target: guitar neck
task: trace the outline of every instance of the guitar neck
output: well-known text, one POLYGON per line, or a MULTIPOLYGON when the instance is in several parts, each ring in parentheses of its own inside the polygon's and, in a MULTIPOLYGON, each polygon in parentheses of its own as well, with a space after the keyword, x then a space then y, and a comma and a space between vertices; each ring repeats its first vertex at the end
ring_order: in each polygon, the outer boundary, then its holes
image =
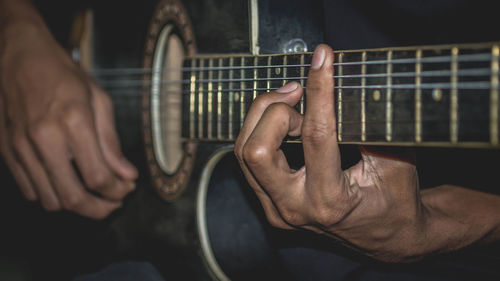
MULTIPOLYGON (((334 66, 335 96, 338 137, 340 143, 395 145, 498 147, 499 139, 499 46, 493 43, 483 44, 447 46, 431 46, 345 51, 336 51, 334 66)), ((280 87, 291 80, 302 84, 307 95, 307 77, 312 53, 295 54, 214 56, 199 56, 186 59, 184 63, 182 110, 182 138, 198 141, 235 141, 252 101, 260 94, 280 87)), ((303 114, 307 105, 304 97, 295 108, 303 114)))

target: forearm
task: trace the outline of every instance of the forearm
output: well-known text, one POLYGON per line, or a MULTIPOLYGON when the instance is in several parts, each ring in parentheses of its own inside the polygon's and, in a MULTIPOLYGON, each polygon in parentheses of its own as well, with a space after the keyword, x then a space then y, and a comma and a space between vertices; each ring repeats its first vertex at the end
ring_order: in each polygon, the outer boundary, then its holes
POLYGON ((23 35, 23 33, 32 31, 50 34, 50 33, 43 19, 33 4, 31 0, 0 0, 0 48, 15 37, 23 35))
POLYGON ((31 0, 0 0, 0 26, 16 22, 22 22, 39 23, 37 24, 44 23, 40 15, 34 6, 31 0))
POLYGON ((0 66, 10 67, 13 62, 19 63, 20 59, 19 55, 25 56, 32 53, 34 50, 39 49, 46 45, 40 42, 48 42, 50 46, 57 44, 46 24, 34 5, 31 0, 0 0, 0 66))
POLYGON ((426 252, 425 254, 450 251, 462 248, 475 243, 483 243, 495 241, 500 239, 500 196, 481 192, 456 186, 446 185, 426 190, 421 193, 426 217, 426 225, 424 234, 420 242, 422 246, 421 249, 426 252))

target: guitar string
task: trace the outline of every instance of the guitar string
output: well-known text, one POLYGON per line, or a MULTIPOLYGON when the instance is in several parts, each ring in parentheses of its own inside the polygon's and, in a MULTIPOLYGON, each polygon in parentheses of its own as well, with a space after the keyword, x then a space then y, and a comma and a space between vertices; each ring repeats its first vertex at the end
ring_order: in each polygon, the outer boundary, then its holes
MULTIPOLYGON (((158 70, 154 70, 151 68, 127 68, 117 69, 109 68, 95 69, 91 70, 91 73, 97 75, 122 75, 126 73, 147 74, 155 72, 160 72, 179 71, 183 72, 202 71, 227 70, 258 69, 278 68, 289 67, 310 67, 310 64, 294 64, 292 65, 254 65, 224 66, 202 67, 190 67, 172 68, 166 67, 158 70)), ((491 53, 481 53, 477 54, 460 54, 456 56, 439 56, 420 58, 404 58, 388 60, 380 60, 348 62, 334 62, 332 66, 358 66, 374 64, 399 64, 432 63, 442 63, 455 61, 458 62, 471 62, 490 61, 492 57, 491 53)), ((216 60, 221 59, 216 57, 210 58, 205 58, 201 57, 193 59, 211 59, 216 60)), ((249 57, 253 59, 255 57, 249 57)))
MULTIPOLYGON (((473 82, 443 83, 423 83, 419 85, 411 84, 405 84, 379 85, 351 86, 334 86, 334 89, 378 89, 382 90, 387 89, 398 89, 402 90, 407 89, 421 89, 428 90, 440 89, 475 90, 483 90, 500 89, 500 86, 492 87, 491 81, 475 81, 473 82)), ((211 93, 216 94, 220 92, 222 93, 235 92, 251 92, 255 91, 264 93, 265 92, 280 89, 275 87, 273 88, 249 88, 217 89, 211 90, 207 89, 192 91, 188 89, 180 90, 163 90, 161 94, 152 94, 159 97, 163 94, 176 93, 181 93, 186 96, 191 95, 195 95, 201 93, 211 93)), ((412 92, 401 92, 399 93, 411 94, 415 94, 412 92)), ((470 94, 477 94, 474 92, 464 92, 470 94)), ((302 86, 303 89, 307 90, 307 86, 302 86)))
MULTIPOLYGON (((401 77, 414 77, 418 75, 422 77, 443 77, 452 76, 452 71, 448 70, 433 70, 435 71, 409 72, 385 73, 363 74, 339 75, 333 75, 333 79, 348 79, 371 78, 386 78, 390 77, 394 78, 401 77)), ((255 78, 235 78, 231 79, 227 78, 221 79, 198 79, 194 81, 196 84, 203 83, 221 83, 242 82, 269 81, 292 80, 307 80, 308 77, 302 76, 298 77, 294 76, 292 77, 275 77, 265 78, 261 77, 255 78)), ((155 83, 151 80, 140 80, 142 79, 134 80, 130 79, 126 80, 122 79, 117 79, 113 80, 99 80, 101 86, 114 86, 113 82, 116 84, 121 84, 126 85, 135 83, 143 85, 152 84, 156 84, 167 85, 171 84, 178 85, 190 84, 193 82, 189 79, 181 80, 174 80, 162 81, 158 83, 155 83)), ((478 69, 466 69, 457 71, 455 75, 459 76, 473 77, 480 76, 490 76, 493 72, 488 68, 482 68, 478 69)))

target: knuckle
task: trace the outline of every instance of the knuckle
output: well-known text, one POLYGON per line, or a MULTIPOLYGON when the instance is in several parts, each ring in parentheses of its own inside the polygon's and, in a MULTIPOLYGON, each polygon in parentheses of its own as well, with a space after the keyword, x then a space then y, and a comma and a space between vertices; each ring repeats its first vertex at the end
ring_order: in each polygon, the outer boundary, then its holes
POLYGON ((251 166, 260 164, 268 158, 270 154, 269 148, 266 145, 253 142, 248 142, 243 148, 243 153, 242 151, 243 158, 246 163, 251 166))
POLYGON ((308 142, 314 144, 318 144, 322 143, 327 139, 331 138, 331 137, 336 135, 336 130, 335 125, 330 124, 324 120, 316 122, 309 122, 305 124, 302 134, 303 141, 308 142))
POLYGON ((88 114, 88 108, 82 105, 71 105, 66 108, 63 112, 62 117, 65 123, 70 127, 79 127, 86 122, 88 114))
POLYGON ((234 149, 234 153, 237 159, 241 161, 243 160, 243 146, 242 141, 240 137, 238 137, 235 142, 234 149))
POLYGON ((96 170, 95 172, 88 176, 87 183, 89 189, 93 190, 97 190, 103 188, 107 186, 111 183, 112 178, 110 173, 102 170, 96 170))
POLYGON ((274 103, 268 106, 266 110, 267 115, 268 114, 271 114, 278 117, 287 116, 289 115, 289 109, 290 109, 288 105, 284 103, 280 102, 276 103, 274 103))
POLYGON ((253 102, 252 106, 257 107, 263 109, 265 109, 271 102, 268 94, 264 94, 256 97, 256 98, 253 102))
POLYGON ((326 202, 314 208, 314 212, 312 215, 312 219, 315 223, 327 228, 332 227, 343 221, 345 217, 348 213, 347 211, 348 209, 345 203, 340 200, 336 200, 333 207, 331 201, 328 205, 326 202))
POLYGON ((314 221, 318 224, 327 228, 333 226, 337 224, 341 221, 343 216, 341 211, 337 210, 330 210, 332 209, 321 207, 323 208, 316 209, 316 214, 314 217, 314 221))
POLYGON ((70 193, 63 196, 62 195, 61 202, 62 207, 63 209, 72 211, 77 209, 80 204, 82 203, 82 199, 80 195, 75 193, 70 193))
POLYGON ((59 203, 52 201, 43 200, 41 203, 43 208, 47 211, 52 212, 60 211, 61 209, 61 207, 59 203))
POLYGON ((35 142, 52 139, 55 126, 55 122, 54 122, 47 120, 40 120, 29 125, 28 128, 28 137, 35 142))

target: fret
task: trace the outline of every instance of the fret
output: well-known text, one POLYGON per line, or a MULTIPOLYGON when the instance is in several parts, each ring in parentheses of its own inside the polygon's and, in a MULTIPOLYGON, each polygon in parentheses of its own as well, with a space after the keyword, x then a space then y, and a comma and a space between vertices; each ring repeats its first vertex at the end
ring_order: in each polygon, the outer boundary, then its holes
POLYGON ((366 89, 365 102, 365 113, 366 135, 365 141, 386 141, 386 116, 387 110, 386 105, 386 91, 385 87, 387 81, 385 77, 370 76, 376 74, 386 74, 387 67, 386 63, 376 64, 371 64, 372 61, 385 61, 387 58, 387 51, 368 51, 366 54, 366 75, 367 75, 365 83, 366 87, 371 86, 382 87, 380 88, 376 88, 366 89))
POLYGON ((366 83, 366 59, 367 55, 365 51, 362 54, 362 59, 361 72, 362 76, 361 81, 361 88, 362 86, 361 93, 361 139, 362 141, 366 141, 366 87, 365 89, 366 83))
POLYGON ((283 85, 284 85, 288 82, 285 78, 287 77, 288 68, 287 65, 288 55, 284 55, 283 58, 283 79, 284 77, 282 84, 283 85))
MULTIPOLYGON (((437 142, 450 142, 450 94, 451 88, 436 87, 434 88, 421 88, 421 98, 422 104, 421 113, 422 117, 421 122, 421 136, 422 142, 436 141, 437 142)), ((431 72, 442 72, 451 73, 450 62, 442 62, 436 63, 422 62, 421 67, 422 73, 431 72)), ((422 85, 429 84, 450 84, 450 75, 432 76, 427 76, 421 75, 419 79, 422 85)), ((434 57, 451 57, 451 48, 440 50, 422 50, 422 57, 430 60, 434 57)))
POLYGON ((282 81, 283 75, 283 55, 273 55, 275 56, 271 56, 271 65, 273 65, 271 75, 271 79, 272 79, 270 84, 271 88, 271 90, 277 89, 283 86, 283 79, 282 81))
POLYGON ((218 101, 220 108, 220 114, 218 109, 217 124, 220 119, 220 124, 218 124, 218 134, 220 129, 219 140, 225 140, 229 139, 230 134, 229 127, 229 110, 232 105, 230 101, 229 78, 229 71, 230 73, 229 65, 230 57, 223 57, 219 59, 220 73, 219 77, 221 78, 220 87, 220 94, 218 97, 218 101))
MULTIPOLYGON (((299 80, 301 86, 304 87, 305 77, 304 79, 305 75, 304 64, 305 64, 304 59, 304 54, 301 54, 300 57, 300 78, 301 76, 300 82, 299 80)), ((299 103, 299 110, 300 114, 304 114, 304 95, 302 95, 300 100, 299 103)))
POLYGON ((342 111, 343 97, 342 89, 343 83, 342 84, 343 78, 342 80, 343 70, 342 65, 344 53, 342 51, 339 55, 339 60, 338 58, 339 63, 338 68, 338 86, 339 86, 337 95, 338 105, 337 116, 338 114, 337 121, 337 127, 338 141, 340 142, 342 141, 343 117, 342 111))
MULTIPOLYGON (((283 78, 287 80, 287 83, 294 81, 295 82, 300 83, 301 79, 299 78, 301 74, 300 73, 300 68, 301 55, 299 54, 288 54, 286 57, 286 65, 289 67, 286 67, 286 77, 283 78)), ((296 112, 300 112, 300 102, 299 102, 293 106, 298 111, 296 112)))
POLYGON ((457 143, 458 139, 458 91, 457 87, 458 77, 457 73, 458 71, 458 55, 459 51, 458 47, 452 47, 451 70, 451 76, 450 80, 451 84, 451 93, 450 116, 450 135, 452 143, 457 143))
POLYGON ((239 129, 240 127, 240 130, 243 125, 244 120, 245 116, 245 82, 243 81, 245 78, 245 69, 243 68, 245 65, 245 57, 241 57, 241 64, 240 77, 242 81, 240 83, 239 99, 240 101, 240 124, 239 129))
POLYGON ((207 103, 208 110, 207 114, 207 135, 208 139, 211 139, 213 136, 213 83, 213 71, 214 63, 213 58, 210 58, 209 61, 208 80, 209 80, 208 84, 207 103))
POLYGON ((415 81, 416 88, 415 89, 415 141, 418 143, 422 141, 422 99, 421 94, 422 96, 421 85, 421 76, 422 66, 421 62, 422 56, 422 50, 418 49, 416 52, 416 63, 415 70, 416 74, 415 81))
POLYGON ((272 63, 271 58, 273 57, 269 56, 267 58, 267 77, 266 86, 268 93, 271 89, 271 79, 270 81, 271 75, 272 63))
POLYGON ((257 72, 257 76, 256 76, 258 80, 256 86, 257 91, 257 95, 267 92, 268 92, 267 88, 268 84, 268 67, 266 67, 269 63, 269 57, 267 56, 258 56, 257 59, 257 67, 258 65, 257 72))
POLYGON ((255 68, 256 57, 247 56, 249 57, 245 57, 245 62, 246 68, 244 69, 245 85, 245 90, 242 91, 242 95, 244 96, 243 103, 244 109, 244 113, 243 117, 245 117, 248 112, 253 101, 257 94, 257 81, 255 80, 256 70, 255 72, 256 66, 255 68))
POLYGON ((240 124, 242 123, 241 118, 241 112, 242 108, 241 99, 241 82, 236 82, 241 80, 241 74, 242 72, 240 68, 242 59, 242 57, 233 57, 233 64, 234 70, 232 74, 234 81, 232 82, 233 96, 233 120, 232 124, 233 128, 232 133, 234 139, 238 135, 241 127, 240 124))
POLYGON ((258 78, 258 68, 257 70, 258 63, 258 56, 254 57, 254 61, 253 66, 254 64, 253 75, 253 96, 252 100, 255 100, 257 96, 258 82, 257 84, 258 78))
POLYGON ((493 56, 492 51, 492 47, 487 48, 475 49, 464 48, 460 50, 457 72, 458 73, 457 102, 458 143, 466 141, 477 141, 491 143, 491 133, 490 128, 491 122, 491 114, 490 110, 492 105, 490 101, 491 99, 491 59, 493 56), (488 54, 489 59, 479 62, 466 62, 459 59, 463 56, 478 54, 488 54), (488 85, 488 88, 468 89, 461 87, 465 84, 482 82, 488 85), (483 69, 487 69, 488 73, 477 75, 463 75, 469 70, 478 68, 483 69))
POLYGON ((387 89, 386 94, 386 141, 391 142, 392 140, 392 118, 393 112, 392 91, 391 86, 392 88, 392 50, 387 51, 387 62, 386 71, 387 75, 386 82, 387 89))
MULTIPOLYGON (((342 88, 337 90, 342 90, 342 124, 342 142, 357 142, 361 141, 361 103, 360 105, 361 97, 361 88, 349 88, 352 86, 360 86, 362 83, 360 76, 362 72, 360 61, 362 60, 362 54, 358 52, 345 51, 342 56, 342 88)), ((305 61, 309 62, 311 61, 307 60, 305 61)))
MULTIPOLYGON (((222 139, 222 82, 218 82, 217 93, 217 137, 219 140, 222 139)), ((221 81, 223 77, 221 67, 223 66, 222 59, 223 58, 219 58, 218 61, 219 68, 218 73, 218 80, 221 81)))
POLYGON ((204 67, 204 60, 200 58, 199 69, 200 67, 199 73, 199 77, 200 83, 199 81, 198 96, 198 138, 203 138, 204 136, 203 128, 204 126, 204 97, 204 93, 203 84, 201 81, 204 79, 203 74, 203 70, 200 69, 204 67))
POLYGON ((196 72, 193 70, 196 66, 196 61, 193 57, 193 59, 191 59, 191 64, 190 85, 190 91, 189 112, 189 137, 194 139, 195 135, 195 102, 196 92, 195 94, 196 88, 196 72))
POLYGON ((391 81, 392 92, 391 95, 393 105, 392 110, 392 133, 391 142, 406 142, 413 143, 415 140, 415 93, 414 89, 401 89, 397 87, 400 85, 415 85, 415 76, 398 76, 402 73, 416 73, 415 54, 415 50, 393 50, 392 54, 391 63, 392 67, 391 72, 392 76, 391 81), (408 61, 408 63, 393 63, 396 61, 401 61, 403 60, 408 61))
POLYGON ((498 127, 499 123, 498 119, 499 103, 499 97, 498 99, 499 91, 498 89, 499 85, 499 63, 500 49, 498 45, 492 47, 491 71, 491 75, 490 79, 491 83, 490 98, 490 143, 493 145, 498 145, 498 127))
POLYGON ((228 87, 229 93, 228 91, 229 97, 229 106, 228 110, 229 114, 228 119, 228 133, 229 139, 233 140, 235 138, 233 130, 234 116, 233 118, 234 106, 234 95, 233 86, 234 68, 233 70, 234 64, 234 58, 230 56, 229 61, 229 82, 228 87))

